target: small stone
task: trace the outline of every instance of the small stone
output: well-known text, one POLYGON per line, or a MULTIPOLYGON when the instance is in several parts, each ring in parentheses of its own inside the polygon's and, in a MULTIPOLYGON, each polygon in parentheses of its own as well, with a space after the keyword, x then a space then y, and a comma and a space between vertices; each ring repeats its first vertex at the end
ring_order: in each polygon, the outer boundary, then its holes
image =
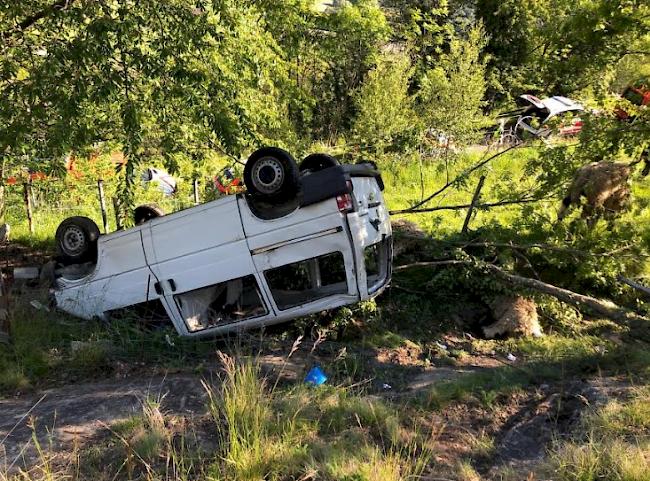
POLYGON ((42 310, 48 312, 50 312, 50 310, 47 306, 43 305, 40 301, 36 300, 33 300, 29 302, 31 306, 38 310, 42 310))
POLYGON ((14 279, 35 279, 39 278, 39 267, 15 267, 14 270, 14 279))

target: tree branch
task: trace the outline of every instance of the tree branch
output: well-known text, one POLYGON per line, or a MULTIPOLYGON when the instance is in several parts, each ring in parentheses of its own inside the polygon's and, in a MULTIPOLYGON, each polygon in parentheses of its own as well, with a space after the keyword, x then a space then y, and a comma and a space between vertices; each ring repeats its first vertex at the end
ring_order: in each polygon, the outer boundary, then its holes
MULTIPOLYGON (((412 214, 423 213, 446 210, 464 210, 469 208, 472 204, 462 204, 464 205, 440 206, 420 209, 410 208, 398 210, 394 210, 389 212, 391 215, 402 214, 412 214)), ((528 199, 505 200, 491 203, 475 204, 474 208, 479 209, 496 207, 508 205, 532 203, 548 200, 547 198, 534 198, 528 199)))
POLYGON ((431 267, 447 265, 468 265, 472 264, 468 261, 463 260, 449 259, 450 260, 427 261, 421 262, 417 262, 409 264, 397 266, 393 268, 393 272, 399 272, 410 268, 417 267, 431 267))
POLYGON ((31 27, 37 22, 58 10, 63 10, 69 7, 76 0, 58 0, 47 7, 24 19, 15 26, 0 33, 0 38, 5 40, 17 32, 21 32, 31 27))
POLYGON ((402 270, 413 267, 424 267, 451 264, 482 267, 499 279, 513 286, 531 289, 553 297, 580 310, 586 310, 592 313, 632 327, 642 327, 647 329, 650 325, 650 320, 634 312, 619 306, 610 301, 606 301, 581 294, 537 280, 509 273, 494 264, 488 263, 479 264, 469 260, 420 262, 397 267, 395 271, 402 270))
MULTIPOLYGON (((412 206, 406 210, 413 210, 425 204, 435 197, 437 196, 456 183, 462 178, 481 168, 494 159, 510 151, 511 150, 519 147, 519 145, 514 145, 506 149, 491 156, 465 171, 452 180, 445 183, 442 187, 426 198, 412 206)), ((406 213, 405 209, 404 213, 406 213)))
POLYGON ((646 295, 650 295, 650 288, 647 287, 623 276, 618 275, 618 279, 619 281, 637 290, 646 294, 646 295))

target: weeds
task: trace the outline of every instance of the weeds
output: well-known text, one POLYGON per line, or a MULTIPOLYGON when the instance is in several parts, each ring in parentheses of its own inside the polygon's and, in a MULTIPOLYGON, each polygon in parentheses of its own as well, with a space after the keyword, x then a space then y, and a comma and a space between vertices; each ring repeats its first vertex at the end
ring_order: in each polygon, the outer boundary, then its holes
POLYGON ((382 403, 355 395, 342 388, 311 388, 301 386, 287 392, 271 391, 253 363, 238 363, 231 357, 222 355, 224 374, 220 393, 206 385, 209 398, 209 409, 217 430, 221 448, 219 459, 211 468, 211 474, 219 479, 249 480, 298 478, 308 479, 318 473, 318 479, 404 480, 422 473, 429 460, 429 451, 425 446, 411 442, 402 445, 399 440, 400 421, 395 411, 382 403))
POLYGON ((647 481, 650 477, 650 402, 650 394, 647 389, 637 390, 629 404, 623 404, 617 401, 611 401, 596 412, 584 418, 582 430, 577 435, 575 440, 559 443, 552 454, 552 465, 560 481, 595 481, 603 479, 610 481, 647 481))

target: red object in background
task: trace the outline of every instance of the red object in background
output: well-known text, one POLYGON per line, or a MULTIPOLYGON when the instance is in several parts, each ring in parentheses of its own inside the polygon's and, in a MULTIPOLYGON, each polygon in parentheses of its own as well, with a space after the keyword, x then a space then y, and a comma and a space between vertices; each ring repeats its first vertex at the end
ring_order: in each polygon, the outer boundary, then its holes
MULTIPOLYGON (((32 181, 37 181, 44 180, 48 177, 45 173, 38 171, 40 172, 37 172, 29 173, 29 180, 32 181)), ((7 186, 8 185, 15 185, 21 181, 23 180, 13 176, 7 178, 5 182, 7 186)))
POLYGON ((582 129, 583 125, 583 121, 578 118, 572 121, 570 125, 566 126, 561 126, 559 129, 559 135, 564 136, 570 136, 579 134, 582 129))
MULTIPOLYGON (((627 87, 621 96, 634 105, 639 106, 643 106, 650 105, 650 79, 644 78, 637 81, 633 84, 627 87)), ((618 106, 615 111, 618 118, 622 120, 626 120, 630 118, 630 114, 618 106)))
POLYGON ((214 184, 218 191, 222 193, 227 195, 239 192, 241 189, 242 180, 239 178, 235 178, 229 183, 222 182, 216 175, 214 179, 214 184))
POLYGON ((215 186, 220 193, 228 195, 238 193, 243 190, 242 179, 238 177, 237 178, 231 168, 225 168, 221 173, 215 176, 213 180, 215 186))

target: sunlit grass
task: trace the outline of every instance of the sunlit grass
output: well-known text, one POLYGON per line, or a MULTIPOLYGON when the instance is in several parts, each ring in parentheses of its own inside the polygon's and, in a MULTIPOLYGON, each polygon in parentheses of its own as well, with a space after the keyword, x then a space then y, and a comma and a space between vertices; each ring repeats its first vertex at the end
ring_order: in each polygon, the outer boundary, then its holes
POLYGON ((573 440, 559 443, 552 454, 552 466, 559 481, 595 481, 603 479, 614 481, 647 481, 650 477, 650 402, 650 395, 647 389, 636 390, 630 402, 611 401, 583 420, 582 432, 573 440))
POLYGON ((240 363, 228 356, 222 356, 225 368, 221 389, 216 391, 208 386, 209 408, 221 441, 220 459, 211 466, 211 475, 218 479, 256 480, 305 479, 317 474, 319 479, 331 480, 352 479, 399 481, 413 479, 421 474, 429 461, 429 448, 409 438, 403 441, 400 436, 400 421, 397 411, 378 400, 362 397, 343 388, 328 387, 315 389, 303 386, 287 391, 271 391, 255 366, 249 363, 240 363))

